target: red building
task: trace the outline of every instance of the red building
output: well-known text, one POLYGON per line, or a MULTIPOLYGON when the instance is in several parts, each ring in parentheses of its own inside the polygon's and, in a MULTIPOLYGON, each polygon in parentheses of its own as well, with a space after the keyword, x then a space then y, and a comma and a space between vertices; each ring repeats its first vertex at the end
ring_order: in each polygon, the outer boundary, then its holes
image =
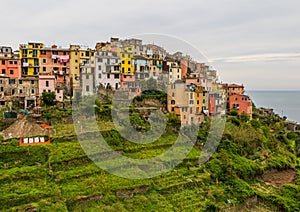
POLYGON ((216 103, 216 98, 214 96, 210 96, 209 99, 209 114, 210 116, 214 116, 217 112, 216 103))
POLYGON ((39 75, 53 75, 55 76, 56 86, 56 90, 60 90, 60 92, 62 92, 66 89, 69 93, 71 88, 70 81, 71 83, 70 66, 70 50, 67 48, 59 48, 55 45, 54 45, 50 48, 45 48, 41 49, 40 62, 40 71, 39 75))
POLYGON ((0 47, 0 74, 3 74, 11 78, 21 78, 21 64, 20 60, 19 55, 14 52, 13 52, 11 47, 0 47))
POLYGON ((237 110, 240 116, 243 112, 244 112, 251 116, 252 112, 252 102, 250 98, 248 96, 239 94, 234 94, 230 96, 229 97, 229 107, 230 111, 235 110, 237 110))

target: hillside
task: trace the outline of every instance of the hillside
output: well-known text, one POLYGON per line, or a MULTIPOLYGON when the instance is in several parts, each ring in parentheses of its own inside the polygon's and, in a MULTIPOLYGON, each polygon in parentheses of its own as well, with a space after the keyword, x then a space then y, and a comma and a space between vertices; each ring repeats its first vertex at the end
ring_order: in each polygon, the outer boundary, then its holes
MULTIPOLYGON (((278 116, 271 117, 254 114, 253 121, 232 114, 227 119, 226 126, 222 140, 217 151, 207 163, 198 167, 197 165, 201 147, 206 138, 210 123, 204 124, 200 129, 196 145, 184 162, 171 171, 161 176, 150 179, 138 180, 123 179, 110 174, 97 167, 85 154, 76 138, 72 124, 54 124, 56 134, 50 145, 38 146, 19 147, 17 139, 6 140, 0 144, 0 209, 4 211, 125 211, 237 211, 245 210, 252 211, 299 211, 300 207, 300 162, 299 158, 300 152, 300 132, 290 132, 285 129, 283 120, 278 116)), ((99 129, 109 145, 123 154, 135 158, 146 158, 156 156, 167 150, 177 138, 178 127, 175 120, 169 117, 167 131, 159 140, 152 144, 137 145, 123 139, 108 120, 99 120, 99 129)), ((102 108, 100 113, 105 114, 106 110, 102 108)))

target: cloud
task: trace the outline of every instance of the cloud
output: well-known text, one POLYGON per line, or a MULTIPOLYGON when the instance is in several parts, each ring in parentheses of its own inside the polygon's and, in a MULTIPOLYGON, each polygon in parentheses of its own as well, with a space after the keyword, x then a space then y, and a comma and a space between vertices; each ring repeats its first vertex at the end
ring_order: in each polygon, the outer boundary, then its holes
POLYGON ((257 62, 278 61, 276 62, 281 61, 295 60, 299 60, 300 58, 300 53, 267 53, 265 54, 257 54, 241 56, 228 57, 222 58, 218 58, 210 59, 211 62, 215 62, 234 63, 255 62, 257 62))

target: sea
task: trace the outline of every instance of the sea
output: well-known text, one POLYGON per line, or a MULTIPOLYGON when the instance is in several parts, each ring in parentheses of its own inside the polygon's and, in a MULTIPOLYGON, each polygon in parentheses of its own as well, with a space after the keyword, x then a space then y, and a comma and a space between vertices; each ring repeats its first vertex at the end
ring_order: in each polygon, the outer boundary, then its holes
POLYGON ((258 107, 273 108, 275 113, 279 114, 281 117, 285 116, 289 119, 287 120, 295 121, 299 123, 300 123, 300 90, 292 90, 294 91, 286 90, 277 90, 279 91, 271 90, 266 90, 262 91, 256 90, 250 90, 245 92, 246 95, 250 96, 250 97, 257 108, 258 107))

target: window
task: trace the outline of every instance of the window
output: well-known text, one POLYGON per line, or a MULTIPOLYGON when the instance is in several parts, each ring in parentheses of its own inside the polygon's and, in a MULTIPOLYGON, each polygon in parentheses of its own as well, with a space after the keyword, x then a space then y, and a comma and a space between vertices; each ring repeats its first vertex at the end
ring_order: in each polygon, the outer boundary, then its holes
POLYGON ((110 59, 107 59, 107 64, 110 64, 110 59))
POLYGON ((203 104, 207 103, 206 102, 204 98, 203 100, 203 104))
POLYGON ((128 62, 129 66, 131 63, 130 59, 128 62))
POLYGON ((34 88, 33 90, 32 88, 31 93, 34 94, 35 92, 34 88))
POLYGON ((117 79, 119 79, 119 74, 114 74, 114 78, 117 79))
POLYGON ((172 91, 172 97, 176 96, 175 95, 174 91, 173 93, 172 91))
POLYGON ((15 84, 15 79, 9 79, 9 84, 15 84))
POLYGON ((186 119, 186 115, 182 116, 185 118, 183 119, 186 119))
POLYGON ((43 63, 46 63, 46 59, 43 59, 43 63))
POLYGON ((86 79, 89 79, 89 75, 87 73, 86 75, 86 79))
POLYGON ((200 104, 200 102, 201 101, 197 100, 197 104, 200 104))
POLYGON ((9 64, 13 64, 13 61, 9 61, 9 64))
POLYGON ((86 85, 86 91, 89 92, 89 85, 86 85))
POLYGON ((78 63, 78 60, 75 60, 75 63, 78 63))
POLYGON ((19 84, 22 84, 22 80, 19 80, 19 84))
POLYGON ((6 70, 4 69, 2 69, 2 74, 5 74, 6 72, 6 70))
POLYGON ((175 104, 175 100, 171 100, 171 104, 174 105, 175 104))
POLYGON ((60 92, 60 90, 58 88, 57 91, 58 95, 60 92))
POLYGON ((99 64, 98 69, 99 70, 101 70, 101 66, 99 64))
POLYGON ((34 85, 35 84, 34 80, 31 80, 31 84, 34 85))
POLYGON ((5 60, 2 60, 2 65, 5 65, 5 60))
POLYGON ((194 113, 193 112, 193 108, 190 108, 190 114, 194 113))
POLYGON ((15 73, 14 72, 13 70, 10 70, 10 73, 11 75, 15 73))
POLYGON ((125 64, 125 62, 126 61, 122 60, 122 64, 125 64))
POLYGON ((46 72, 46 67, 43 67, 43 72, 46 72))
POLYGON ((19 93, 22 94, 23 92, 23 90, 21 89, 19 89, 19 93))
POLYGON ((4 90, 4 88, 2 87, 0 89, 2 93, 4 90))
POLYGON ((173 113, 175 110, 173 106, 171 110, 173 113))
POLYGON ((194 104, 194 100, 190 100, 189 103, 190 104, 194 104))
POLYGON ((107 79, 110 79, 110 74, 107 74, 107 79))
POLYGON ((49 81, 46 81, 46 87, 49 87, 49 81))
POLYGON ((101 79, 101 74, 98 74, 98 78, 101 79))
POLYGON ((132 72, 131 71, 131 68, 128 68, 128 73, 132 72))
POLYGON ((124 66, 122 69, 122 73, 124 73, 125 69, 124 71, 124 66))
POLYGON ((190 93, 190 99, 193 99, 193 93, 190 93))
POLYGON ((17 64, 19 63, 16 61, 14 61, 15 66, 17 64))
MULTIPOLYGON (((98 58, 98 62, 103 62, 103 59, 102 58, 98 58)), ((100 68, 99 70, 101 70, 100 68)))

